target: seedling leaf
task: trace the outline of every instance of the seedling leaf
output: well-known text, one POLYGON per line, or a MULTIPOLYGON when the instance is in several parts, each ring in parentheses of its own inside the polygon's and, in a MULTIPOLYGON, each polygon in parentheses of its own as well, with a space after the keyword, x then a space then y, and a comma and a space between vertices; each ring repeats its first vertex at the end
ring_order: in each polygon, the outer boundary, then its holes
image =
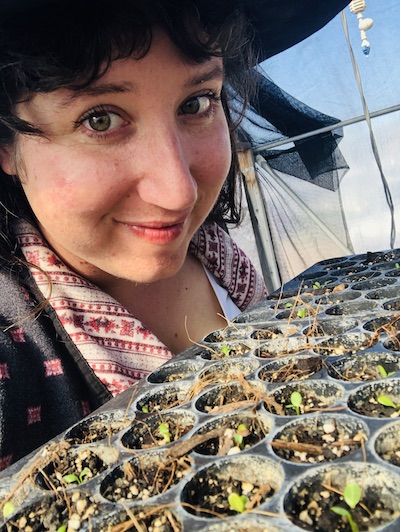
POLYGON ((302 401, 302 397, 300 393, 296 391, 295 391, 291 393, 290 399, 293 405, 298 407, 301 405, 302 401))
POLYGON ((82 471, 79 476, 80 483, 82 483, 84 478, 89 474, 91 473, 90 469, 87 467, 85 467, 82 471))
POLYGON ((68 474, 62 477, 65 483, 70 484, 74 483, 79 484, 79 477, 75 474, 68 474))
POLYGON ((244 447, 244 437, 248 436, 249 432, 247 428, 244 424, 239 424, 235 433, 233 437, 235 444, 241 449, 245 448, 244 447))
POLYGON ((142 410, 143 413, 149 413, 149 410, 147 406, 142 406, 141 410, 142 410))
POLYGON ((349 483, 345 486, 343 495, 345 501, 350 508, 353 509, 356 507, 359 502, 361 498, 361 487, 356 483, 349 483))
POLYGON ((229 505, 232 510, 237 512, 238 513, 242 513, 246 511, 246 506, 248 502, 248 498, 246 496, 237 494, 238 493, 231 493, 228 498, 229 505))
POLYGON ((165 443, 170 443, 170 434, 169 427, 167 423, 160 423, 159 427, 158 428, 159 432, 163 435, 165 443))
POLYGON ((350 515, 349 509, 348 511, 346 508, 344 508, 336 506, 331 507, 331 510, 337 514, 342 516, 349 517, 347 516, 350 515))
POLYGON ((377 367, 380 373, 382 378, 385 378, 390 376, 394 374, 396 372, 387 372, 385 368, 381 365, 378 365, 377 367))
POLYGON ((335 512, 337 514, 347 518, 349 524, 351 529, 351 532, 359 532, 359 528, 358 526, 353 519, 351 513, 346 509, 341 507, 333 506, 335 507, 331 507, 331 510, 335 512))
POLYGON ((13 503, 9 501, 5 503, 3 509, 3 517, 6 519, 8 517, 15 511, 15 507, 13 503))
POLYGON ((297 316, 300 318, 305 318, 307 315, 307 309, 303 307, 304 308, 299 308, 297 312, 297 316))
POLYGON ((389 397, 385 395, 382 395, 377 397, 377 401, 384 406, 386 406, 396 408, 396 406, 395 404, 390 397, 389 397))
POLYGON ((383 377, 381 378, 385 378, 389 375, 388 374, 385 369, 382 365, 378 365, 377 367, 381 376, 383 377))
POLYGON ((90 468, 86 467, 80 472, 79 476, 75 474, 68 474, 64 476, 63 477, 64 482, 68 484, 72 484, 74 483, 78 484, 82 484, 85 477, 90 473, 91 473, 90 468))
POLYGON ((220 348, 222 353, 226 356, 229 356, 231 351, 231 350, 230 346, 226 345, 222 345, 220 348))

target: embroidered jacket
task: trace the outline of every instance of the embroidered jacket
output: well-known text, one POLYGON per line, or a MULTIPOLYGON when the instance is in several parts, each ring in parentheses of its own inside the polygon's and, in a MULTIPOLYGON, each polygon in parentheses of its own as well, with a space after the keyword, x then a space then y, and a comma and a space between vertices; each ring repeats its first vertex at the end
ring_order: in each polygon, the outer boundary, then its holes
MULTIPOLYGON (((109 296, 67 268, 47 245, 37 230, 25 222, 18 222, 17 237, 25 258, 38 267, 11 272, 6 268, 0 269, 0 471, 72 425, 134 382, 145 376, 173 356, 161 342, 125 309, 109 296), (37 310, 45 299, 50 277, 53 287, 50 303, 38 315, 37 310)), ((204 224, 193 238, 189 249, 214 275, 227 290, 238 307, 243 311, 266 296, 264 284, 246 256, 216 224, 204 224)))

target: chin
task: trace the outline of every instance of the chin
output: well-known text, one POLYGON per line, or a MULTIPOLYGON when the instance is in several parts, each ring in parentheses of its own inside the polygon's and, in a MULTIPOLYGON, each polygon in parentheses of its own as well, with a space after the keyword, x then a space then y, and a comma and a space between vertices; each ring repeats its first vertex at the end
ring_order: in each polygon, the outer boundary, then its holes
POLYGON ((130 272, 125 269, 121 272, 121 277, 134 282, 148 284, 160 281, 164 279, 171 278, 179 272, 185 262, 186 254, 185 252, 184 256, 175 257, 171 257, 155 264, 153 260, 149 264, 143 263, 145 264, 138 265, 136 260, 136 268, 130 272))

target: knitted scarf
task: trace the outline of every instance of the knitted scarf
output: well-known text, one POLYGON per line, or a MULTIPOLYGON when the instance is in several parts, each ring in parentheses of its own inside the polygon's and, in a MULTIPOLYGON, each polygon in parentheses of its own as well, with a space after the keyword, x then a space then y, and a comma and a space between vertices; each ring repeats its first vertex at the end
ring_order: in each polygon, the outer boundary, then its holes
MULTIPOLYGON (((39 231, 26 221, 18 220, 14 229, 23 254, 27 261, 32 264, 31 273, 39 289, 45 298, 49 297, 49 281, 51 281, 51 294, 49 300, 65 330, 97 376, 107 387, 112 394, 116 395, 153 371, 173 356, 166 346, 149 330, 112 297, 67 267, 49 247, 39 231)), ((221 285, 226 288, 232 299, 242 311, 266 296, 266 289, 263 281, 247 257, 224 231, 216 223, 206 223, 195 234, 190 245, 189 250, 205 267, 211 271, 221 285)))

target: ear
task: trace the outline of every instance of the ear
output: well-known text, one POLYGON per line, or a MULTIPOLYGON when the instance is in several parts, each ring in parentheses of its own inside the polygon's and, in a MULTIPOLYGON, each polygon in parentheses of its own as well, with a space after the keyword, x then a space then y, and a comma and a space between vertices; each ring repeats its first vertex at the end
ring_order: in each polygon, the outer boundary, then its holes
POLYGON ((16 175, 16 169, 15 162, 14 158, 12 154, 12 148, 10 147, 1 147, 0 150, 0 166, 5 173, 9 175, 16 175))

